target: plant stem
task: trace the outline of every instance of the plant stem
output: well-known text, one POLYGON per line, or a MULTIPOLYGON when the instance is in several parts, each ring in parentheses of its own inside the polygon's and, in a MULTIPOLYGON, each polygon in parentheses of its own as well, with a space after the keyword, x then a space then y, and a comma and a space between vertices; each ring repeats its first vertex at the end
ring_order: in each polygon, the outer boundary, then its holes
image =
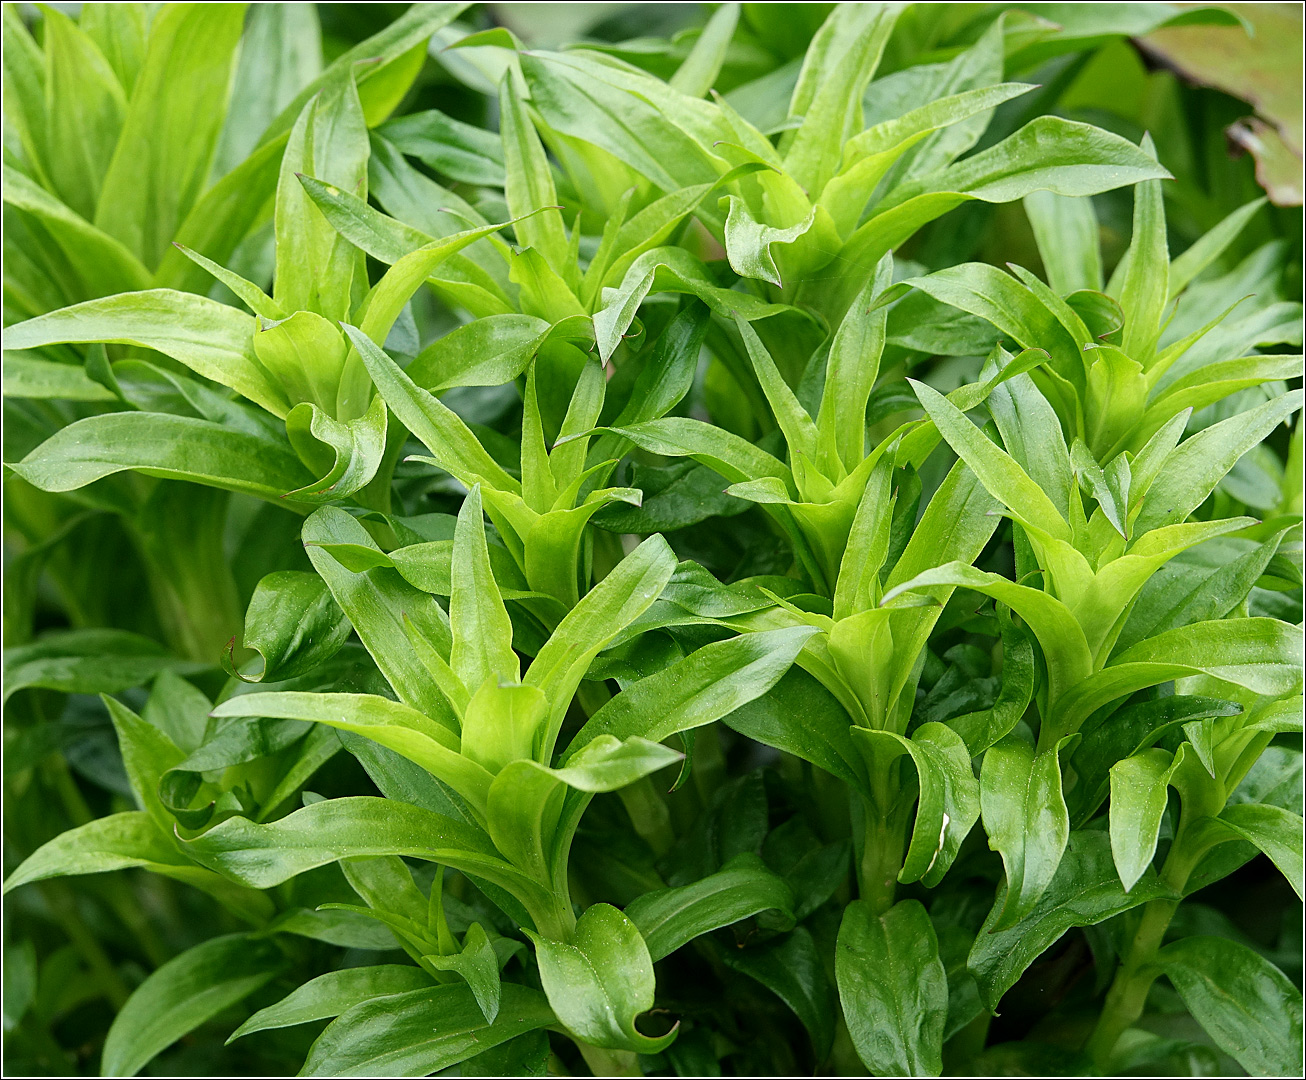
POLYGON ((864 832, 858 868, 859 898, 870 902, 876 913, 880 914, 892 907, 896 896, 897 877, 902 865, 905 842, 902 815, 895 813, 884 815, 873 801, 865 800, 863 814, 864 832))
POLYGON ((1154 900, 1145 905, 1140 923, 1123 961, 1107 993, 1105 1002, 1097 1023, 1085 1046, 1086 1051, 1100 1071, 1104 1070, 1120 1036, 1141 1017, 1149 990, 1159 971, 1155 965, 1156 954, 1178 903, 1172 900, 1154 900))
MULTIPOLYGON (((1146 903, 1133 938, 1109 989, 1099 1019, 1085 1046, 1085 1050, 1100 1071, 1105 1070, 1120 1036, 1141 1017, 1151 985, 1160 973, 1156 960, 1166 932, 1180 901, 1176 899, 1157 899, 1146 903)), ((1208 845, 1194 842, 1188 820, 1181 818, 1180 825, 1159 876, 1160 882, 1176 897, 1182 896, 1186 883, 1208 845)))
POLYGON ((608 1050, 592 1046, 582 1042, 577 1042, 577 1046, 594 1076, 601 1077, 644 1076, 638 1061, 638 1057, 634 1052, 617 1050, 608 1050))

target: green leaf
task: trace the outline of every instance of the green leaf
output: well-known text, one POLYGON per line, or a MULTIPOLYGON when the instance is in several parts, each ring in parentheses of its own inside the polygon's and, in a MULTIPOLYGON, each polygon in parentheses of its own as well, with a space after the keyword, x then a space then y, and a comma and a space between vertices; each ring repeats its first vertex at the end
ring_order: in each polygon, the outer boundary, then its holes
POLYGON ((677 561, 670 547, 661 536, 653 536, 643 542, 625 558, 568 613, 538 653, 522 681, 543 691, 550 703, 549 721, 541 746, 546 755, 551 754, 572 696, 593 659, 613 638, 645 611, 657 598, 675 570, 677 561))
POLYGON ((1140 689, 1190 675, 1207 674, 1262 694, 1281 696, 1300 691, 1302 677, 1299 658, 1302 647, 1302 628, 1268 618, 1218 620, 1191 624, 1151 637, 1116 655, 1108 666, 1073 686, 1057 703, 1057 722, 1061 730, 1072 731, 1099 707, 1140 689))
POLYGON ((493 1024, 498 1016, 501 998, 501 989, 497 956, 483 927, 478 923, 473 923, 466 932, 461 952, 450 955, 427 955, 423 957, 425 963, 438 970, 451 971, 459 974, 470 987, 487 1024, 493 1024))
POLYGON ((435 394, 455 386, 496 386, 512 381, 526 369, 550 329, 546 322, 528 315, 502 314, 479 318, 456 329, 432 343, 417 356, 405 371, 416 385, 435 394))
POLYGON ((745 634, 705 646, 662 671, 631 684, 605 704, 590 719, 573 740, 563 760, 569 760, 593 739, 606 734, 622 739, 635 735, 658 742, 673 734, 699 727, 728 715, 771 690, 779 682, 809 638, 817 631, 812 627, 798 626, 745 634))
POLYGON ((987 751, 980 772, 980 806, 990 848, 1001 853, 1006 874, 1003 905, 995 926, 1004 929, 1027 917, 1036 907, 1057 873, 1070 835, 1068 812, 1063 797, 1059 753, 1061 746, 1039 753, 1018 734, 1013 733, 987 751))
POLYGON ((1051 501, 1040 486, 1006 453, 996 446, 941 394, 922 383, 909 379, 923 407, 945 440, 978 477, 992 496, 1004 504, 1013 517, 1023 524, 1027 523, 1054 538, 1069 541, 1071 537, 1069 527, 1062 513, 1051 501))
POLYGON ((519 677, 519 662, 512 648, 513 629, 491 567, 482 513, 480 487, 476 484, 467 495, 459 512, 453 544, 451 594, 449 609, 452 637, 451 668, 473 694, 490 679, 515 683, 519 677))
POLYGON ((837 170, 846 140, 859 133, 863 125, 862 97, 873 75, 901 9, 891 4, 878 6, 836 8, 823 24, 805 58, 790 108, 790 115, 802 115, 802 123, 785 147, 785 168, 814 199, 837 170))
POLYGON ((506 472, 489 454, 457 415, 431 394, 417 386, 398 365, 364 334, 349 326, 345 328, 378 391, 403 425, 426 445, 438 465, 469 486, 482 481, 497 490, 512 493, 520 492, 520 483, 506 472))
POLYGON ((1136 535, 1164 526, 1184 521, 1206 498, 1240 458, 1302 407, 1302 391, 1296 390, 1247 411, 1205 428, 1180 444, 1166 456, 1146 490, 1148 497, 1133 526, 1136 535))
POLYGON ((1257 198, 1233 211, 1171 262, 1169 276, 1169 290, 1170 298, 1177 296, 1208 266, 1212 264, 1237 237, 1248 222, 1267 201, 1263 198, 1257 198))
POLYGON ((85 418, 61 429, 21 460, 8 467, 36 487, 46 491, 72 491, 114 474, 133 469, 154 476, 185 480, 278 501, 304 485, 308 474, 289 448, 265 436, 233 429, 228 425, 192 417, 150 412, 114 412, 85 418))
POLYGON ((577 922, 573 945, 533 935, 542 985, 560 1022, 576 1037, 595 1047, 649 1053, 658 1053, 674 1041, 679 1026, 660 1038, 647 1037, 635 1025, 636 1017, 653 1006, 655 985, 651 955, 636 925, 616 908, 603 903, 589 907, 577 922))
POLYGON ((55 399, 96 402, 117 401, 117 397, 112 391, 89 377, 83 368, 72 364, 45 360, 19 353, 5 352, 3 362, 3 395, 7 398, 55 399))
POLYGON ((156 1055, 206 1021, 240 1001, 273 979, 286 963, 283 956, 271 941, 244 934, 235 934, 211 939, 169 960, 146 978, 116 1015, 105 1040, 101 1064, 101 1076, 134 1076, 156 1055))
POLYGON ((860 1058, 876 1075, 911 1076, 936 1076, 941 1074, 943 1031, 948 1009, 948 985, 933 925, 923 906, 916 900, 904 900, 877 916, 868 901, 855 900, 845 908, 836 944, 836 970, 839 994, 850 1035, 860 1058))
POLYGON ((1287 879, 1300 899, 1303 895, 1303 825, 1301 816, 1281 807, 1267 804, 1241 803, 1226 807, 1219 816, 1220 822, 1254 845, 1270 858, 1287 879))
POLYGON ((826 973, 825 963, 811 934, 805 926, 800 926, 776 941, 755 947, 723 951, 722 958, 727 966, 757 981, 777 995, 795 1014, 807 1029, 817 1059, 824 1059, 829 1052, 833 1040, 837 1005, 836 996, 826 973))
POLYGON ((247 682, 272 682, 293 678, 310 672, 336 654, 348 638, 352 629, 346 617, 332 597, 324 581, 316 574, 294 571, 277 571, 263 577, 255 588, 246 613, 242 647, 256 651, 264 663, 257 673, 241 673, 238 677, 247 682))
POLYGON ((557 1023, 545 997, 537 991, 510 983, 503 986, 499 1013, 494 1023, 488 1025, 470 988, 463 984, 448 984, 365 1001, 343 1012, 312 1045, 300 1076, 363 1076, 426 1075, 449 1067, 522 1034, 557 1023))
POLYGON ((460 754, 458 739, 448 728, 406 705, 377 696, 364 694, 322 694, 289 691, 240 695, 213 709, 214 717, 250 716, 318 722, 368 738, 407 757, 453 788, 476 808, 484 809, 492 776, 481 767, 460 754))
POLYGON ((506 176, 505 197, 512 218, 523 218, 515 228, 520 246, 534 248, 557 274, 575 273, 574 265, 568 257, 568 244, 549 163, 511 70, 500 81, 498 95, 506 176), (543 213, 525 217, 543 209, 543 213))
POLYGON ((148 289, 151 283, 150 273, 132 253, 117 240, 94 227, 22 173, 6 165, 3 169, 3 201, 34 216, 56 242, 80 281, 80 295, 68 296, 69 300, 89 299, 123 291, 148 289))
MULTIPOLYGON (((1169 296, 1169 257, 1166 239, 1166 226, 1160 181, 1149 180, 1135 186, 1131 245, 1107 290, 1115 294, 1115 280, 1120 279, 1119 298, 1126 317, 1122 349, 1139 363, 1146 365, 1152 358, 1160 331, 1162 310, 1169 296)), ((1154 155, 1155 151, 1150 135, 1144 135, 1142 150, 1154 155)))
POLYGON ((228 1038, 227 1043, 253 1032, 281 1028, 338 1016, 352 1007, 375 999, 429 987, 432 979, 418 967, 387 964, 331 971, 308 981, 281 1000, 254 1013, 228 1038))
POLYGON ((1179 758, 1165 750, 1153 748, 1123 759, 1110 768, 1110 836, 1113 856, 1124 890, 1129 892, 1152 864, 1162 819, 1167 804, 1169 782, 1179 758))
POLYGON ((16 350, 45 347, 52 344, 101 342, 133 345, 162 352, 204 377, 226 385, 281 418, 290 410, 281 389, 271 384, 254 351, 255 318, 208 298, 166 289, 155 290, 123 294, 76 305, 6 328, 5 348, 16 350))
POLYGON ((6 700, 20 690, 31 687, 81 694, 116 693, 147 682, 166 669, 186 673, 204 669, 205 665, 188 663, 173 656, 155 641, 130 632, 105 628, 50 632, 32 643, 4 649, 4 692, 6 700))
POLYGON ((998 922, 1006 905, 1005 888, 1000 890, 997 900, 977 935, 967 964, 979 987, 981 999, 990 1012, 995 1012, 1003 996, 1038 957, 1074 926, 1092 926, 1148 901, 1169 896, 1149 873, 1128 894, 1123 890, 1112 857, 1108 836, 1102 831, 1076 831, 1070 838, 1056 875, 1036 905, 1014 924, 1002 929, 998 922))
POLYGON ((232 70, 245 14, 240 4, 167 8, 151 21, 146 54, 127 109, 121 134, 104 180, 95 215, 96 226, 121 240, 149 266, 157 266, 205 185, 225 113, 232 70))
POLYGON ((790 669, 771 690, 727 715, 723 720, 727 726, 745 736, 808 761, 859 790, 867 786, 863 761, 850 736, 851 718, 830 692, 805 671, 795 667, 790 669))
POLYGON ((976 757, 1006 736, 1022 718, 1033 696, 1036 678, 1035 657, 1031 637, 1008 617, 999 616, 1002 641, 1002 685, 996 700, 990 709, 958 716, 947 721, 947 725, 961 737, 972 757, 976 757))
POLYGON ((713 13, 685 60, 667 82, 672 88, 691 97, 703 97, 711 90, 724 63, 739 19, 740 4, 725 3, 713 13))
POLYGON ((423 657, 449 647, 447 617, 432 597, 410 586, 397 572, 383 566, 357 573, 350 571, 320 546, 346 544, 380 552, 362 524, 342 510, 328 507, 317 510, 305 523, 302 534, 310 560, 400 700, 455 731, 457 723, 453 709, 423 657))
POLYGON ((436 172, 460 182, 501 188, 505 181, 503 142, 492 133, 451 118, 435 108, 389 120, 377 130, 405 155, 417 158, 436 172))
POLYGON ((1276 968, 1249 947, 1225 938, 1194 936, 1175 941, 1158 952, 1158 962, 1191 1013, 1221 1049, 1254 1075, 1292 1075, 1303 1049, 1301 992, 1276 968))
POLYGON ((1066 296, 1079 290, 1102 290, 1103 282, 1098 221, 1089 198, 1058 195, 1046 190, 1032 193, 1024 197, 1023 206, 1031 224, 1046 273, 1048 285, 1059 295, 1066 296))
POLYGON ((933 722, 920 725, 908 739, 893 732, 854 728, 853 735, 869 758, 881 766, 905 754, 912 759, 919 782, 919 801, 910 843, 897 880, 905 883, 920 880, 929 888, 939 883, 956 857, 962 843, 980 814, 980 788, 972 770, 970 753, 959 735, 943 724, 933 722))
POLYGON ((625 914, 641 932, 654 962, 662 959, 697 937, 765 911, 775 911, 792 926, 794 901, 789 885, 766 867, 758 856, 747 852, 736 856, 722 869, 689 885, 643 893, 627 906, 625 914))
POLYGON ((242 818, 229 818, 186 844, 186 851, 201 862, 242 883, 265 889, 306 871, 344 858, 381 855, 402 855, 448 865, 495 880, 505 879, 517 884, 517 878, 497 856, 484 833, 474 827, 396 800, 360 796, 319 801, 267 825, 256 825, 242 818))

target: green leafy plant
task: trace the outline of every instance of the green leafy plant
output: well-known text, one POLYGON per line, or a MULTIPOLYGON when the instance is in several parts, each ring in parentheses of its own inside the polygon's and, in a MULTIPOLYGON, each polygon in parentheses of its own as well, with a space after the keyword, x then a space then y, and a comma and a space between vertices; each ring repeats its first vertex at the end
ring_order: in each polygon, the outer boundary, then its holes
POLYGON ((1302 387, 1299 214, 1260 197, 1253 162, 1226 158, 1224 131, 1247 107, 1139 59, 1180 33, 1246 33, 1239 12, 1165 5, 844 5, 574 6, 161 5, 5 8, 5 1066, 15 1073, 460 1075, 1296 1075, 1302 1052, 1302 387))

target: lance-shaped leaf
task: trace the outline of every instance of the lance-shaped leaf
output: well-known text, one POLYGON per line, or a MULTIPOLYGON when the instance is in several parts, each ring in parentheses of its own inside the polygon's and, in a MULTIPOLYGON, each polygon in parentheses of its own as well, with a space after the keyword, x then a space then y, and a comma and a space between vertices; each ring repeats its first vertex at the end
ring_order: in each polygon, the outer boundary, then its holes
POLYGON ((1056 876, 1036 905, 1016 923, 1003 929, 999 920, 1006 903, 1003 888, 976 938, 967 963, 979 987, 981 999, 990 1011, 995 1013, 1002 997, 1038 957, 1074 926, 1091 926, 1153 899, 1171 898, 1150 872, 1127 894, 1122 887, 1111 855, 1109 839, 1102 831, 1073 832, 1056 876))
MULTIPOLYGON (((1161 327, 1162 310, 1169 296, 1169 257, 1160 180, 1147 180, 1135 186, 1131 244, 1108 287, 1108 292, 1119 297, 1125 316, 1122 346, 1124 352, 1144 366, 1152 359, 1161 327), (1115 287, 1117 278, 1120 282, 1118 295, 1115 287)), ((1140 149, 1155 157, 1155 148, 1150 135, 1144 135, 1140 149)))
POLYGON ((1023 524, 1027 523, 1055 538, 1069 541, 1070 530, 1062 514, 1044 492, 1010 456, 991 442, 945 397, 924 384, 910 380, 922 405, 942 436, 978 477, 990 494, 1005 505, 1014 518, 1023 524))
POLYGON ((126 243, 147 266, 157 266, 192 206, 203 191, 223 122, 235 53, 241 34, 244 12, 239 6, 215 5, 165 9, 151 22, 147 49, 96 207, 95 225, 126 243))
POLYGON ((745 634, 707 645, 662 671, 635 682, 602 706, 576 735, 563 758, 567 762, 594 739, 605 734, 621 739, 637 736, 658 742, 675 733, 706 725, 729 714, 771 690, 790 667, 804 645, 816 631, 816 627, 798 626, 745 634))
POLYGON ((1069 837, 1069 817, 1063 796, 1059 755, 1062 745, 1040 752, 1015 732, 986 751, 980 775, 980 807, 990 847, 1001 854, 1006 874, 1002 911, 995 908, 995 924, 1005 929, 1032 912, 1056 874, 1069 837))
POLYGON ((133 1076, 157 1054, 205 1022, 249 995, 273 979, 285 965, 284 955, 270 941, 246 933, 213 938, 180 954, 149 975, 117 1013, 106 1037, 101 1062, 102 1076, 133 1076))
POLYGON ((723 720, 731 729, 757 741, 792 754, 815 765, 860 790, 867 789, 864 762, 850 735, 851 718, 832 693, 804 670, 796 667, 787 671, 772 690, 726 716, 723 720))
POLYGON ((453 983, 365 1001, 345 1011, 332 1022, 313 1044, 300 1074, 304 1076, 357 1076, 426 1075, 452 1066, 522 1034, 557 1023, 544 995, 527 987, 509 984, 503 985, 499 1012, 493 1024, 487 1022, 469 986, 453 983))
POLYGON ((1161 949, 1157 961, 1196 1020, 1221 1049, 1254 1075, 1292 1075, 1303 1052, 1302 995, 1286 976, 1251 948, 1226 938, 1191 935, 1161 949))
POLYGON ((165 670, 185 674, 200 670, 205 666, 179 660, 156 641, 127 631, 104 628, 52 632, 28 644, 5 649, 4 657, 4 700, 23 689, 35 687, 75 694, 116 693, 147 682, 165 670))
POLYGON ((1048 659, 1050 692, 1049 699, 1057 702, 1063 694, 1072 693, 1093 670, 1092 656, 1082 631, 1071 613, 1061 601, 1042 591, 1013 583, 998 575, 986 573, 958 561, 922 573, 887 592, 881 604, 888 605, 900 594, 934 585, 952 585, 972 589, 1004 603, 1021 616, 1033 631, 1048 659))
POLYGON ((921 724, 909 739, 889 731, 855 728, 852 735, 869 758, 881 767, 903 754, 909 756, 917 772, 920 794, 911 840, 897 880, 905 883, 920 880, 929 888, 939 883, 955 858, 962 842, 980 814, 980 790, 971 766, 971 756, 960 736, 942 723, 921 724))
MULTIPOLYGON (((1218 819, 1221 824, 1242 838, 1252 843, 1269 858, 1283 874, 1301 899, 1303 892, 1303 827, 1302 816, 1282 807, 1269 804, 1239 803, 1225 807, 1218 819)), ((1299 730, 1300 718, 1298 713, 1297 721, 1299 730)))
POLYGON ((233 1032, 227 1043, 253 1032, 281 1028, 338 1016, 354 1006, 375 999, 431 987, 431 977, 418 967, 393 964, 347 968, 328 972, 305 983, 281 1000, 254 1013, 233 1032))
POLYGON ((645 1053, 659 1053, 674 1041, 679 1027, 656 1039, 638 1031, 635 1017, 653 1007, 655 984, 651 955, 636 925, 619 910, 605 903, 591 906, 578 920, 572 945, 533 935, 542 985, 559 1020, 576 1037, 596 1047, 645 1053))
POLYGON ((792 474, 787 466, 777 458, 736 435, 690 417, 664 417, 609 430, 628 439, 641 449, 667 457, 690 457, 714 469, 729 481, 736 483, 771 477, 780 479, 788 489, 793 483, 792 474))
POLYGON ((519 663, 512 649, 512 625, 505 608, 491 567, 482 513, 480 488, 478 484, 472 488, 459 511, 453 544, 450 605, 449 610, 452 639, 450 667, 473 693, 492 678, 515 683, 519 674, 519 663))
POLYGON ((493 1024, 498 1014, 501 1001, 501 986, 497 956, 483 927, 478 923, 473 923, 466 932, 461 951, 448 955, 427 955, 423 957, 424 962, 437 970, 450 971, 459 974, 471 989, 487 1023, 493 1024))
POLYGON ((1185 750, 1182 746, 1177 755, 1158 748, 1148 749, 1117 762, 1110 770, 1110 836, 1113 857, 1125 891, 1129 892, 1152 864, 1162 819, 1167 803, 1170 780, 1183 759, 1185 750))
POLYGON ((438 465, 468 485, 481 481, 501 491, 514 493, 520 491, 520 483, 496 463, 460 418, 434 396, 416 385, 367 335, 347 325, 343 328, 361 357, 378 391, 404 426, 426 445, 438 465))
POLYGON ((306 871, 347 857, 401 855, 457 867, 534 898, 532 887, 499 858, 485 833, 472 826, 396 800, 361 797, 322 800, 267 825, 256 825, 242 818, 229 818, 186 844, 186 851, 199 861, 242 883, 265 889, 306 871))
POLYGON ((484 809, 492 776, 472 760, 460 755, 458 738, 447 728, 407 705, 374 695, 360 694, 322 694, 288 691, 242 695, 229 700, 212 711, 215 717, 256 716, 317 722, 370 739, 407 757, 453 788, 479 810, 484 809))
POLYGON ((1293 390, 1264 404, 1205 428, 1179 445, 1166 456, 1147 489, 1148 497, 1134 524, 1136 534, 1185 520, 1206 498, 1240 458, 1302 407, 1302 390, 1293 390))
POLYGON ((119 343, 157 350, 187 366, 196 373, 227 386, 281 418, 290 408, 280 388, 271 384, 254 352, 255 318, 229 306, 200 296, 161 288, 142 292, 125 293, 79 304, 5 328, 5 344, 7 349, 20 350, 62 343, 119 343))
POLYGON ((257 925, 265 922, 274 912, 269 898, 233 883, 213 872, 190 862, 152 820, 149 814, 138 810, 99 818, 60 834, 33 852, 10 876, 4 884, 5 892, 34 881, 138 867, 188 884, 207 892, 244 921, 257 925))
POLYGON ((792 928, 794 899, 789 884, 765 866, 759 857, 749 851, 734 857, 720 870, 688 885, 643 893, 627 906, 625 914, 641 932, 654 962, 664 958, 697 937, 766 911, 776 911, 785 925, 781 929, 792 928))
POLYGON ((114 238, 98 229, 21 172, 6 165, 3 169, 3 201, 36 217, 54 239, 75 273, 81 279, 82 293, 67 298, 76 301, 123 292, 148 289, 152 283, 150 273, 134 254, 114 238))
POLYGON ((727 966, 755 980, 777 995, 802 1022, 810 1037, 816 1057, 822 1059, 828 1055, 833 1041, 837 1006, 836 995, 828 977, 824 961, 811 934, 805 926, 801 926, 780 938, 759 946, 721 951, 721 958, 727 966))
POLYGON ((1191 675, 1207 674, 1259 693, 1279 697, 1299 691, 1302 681, 1300 662, 1303 641, 1302 628, 1273 619, 1257 617, 1245 619, 1227 619, 1186 625, 1149 638, 1116 655, 1108 666, 1073 686, 1057 703, 1056 724, 1062 735, 1073 731, 1098 708, 1139 689, 1191 675))
POLYGON ((645 611, 656 599, 676 569, 677 561, 670 547, 661 536, 653 536, 644 541, 570 611, 537 654, 523 681, 543 691, 550 703, 549 721, 541 746, 546 755, 551 753, 571 698, 593 659, 616 635, 645 611))
POLYGON ((878 916, 869 902, 857 899, 846 907, 839 928, 835 961, 839 995, 855 1049, 864 1063, 877 1075, 910 1076, 939 1076, 944 1027, 948 1011, 948 984, 933 924, 923 906, 917 900, 903 900, 878 916))
POLYGON ((311 476, 285 444, 219 423, 192 417, 150 412, 118 412, 89 417, 64 427, 10 468, 36 487, 46 491, 73 491, 116 473, 133 470, 160 477, 184 480, 277 501, 306 484, 311 476))
POLYGON ((340 509, 325 507, 306 520, 302 535, 311 561, 381 671, 402 701, 456 731, 456 712, 440 688, 425 658, 432 654, 439 658, 450 642, 447 618, 434 599, 409 585, 397 572, 382 565, 377 569, 349 570, 321 546, 342 544, 381 553, 372 538, 358 521, 340 509))

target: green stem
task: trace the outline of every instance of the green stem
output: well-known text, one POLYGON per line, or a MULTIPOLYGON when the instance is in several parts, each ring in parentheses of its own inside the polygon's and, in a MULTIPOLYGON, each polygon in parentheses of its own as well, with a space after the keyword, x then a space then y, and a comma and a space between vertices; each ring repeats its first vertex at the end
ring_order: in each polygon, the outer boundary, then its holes
MULTIPOLYGON (((1146 904, 1132 940, 1109 989, 1098 1021, 1085 1046, 1085 1050, 1100 1071, 1105 1071, 1120 1036, 1142 1016, 1150 987, 1160 973, 1156 960, 1166 931, 1179 904, 1179 899, 1156 899, 1146 904)), ((1181 817, 1180 825, 1159 876, 1160 883, 1177 898, 1182 895, 1188 879, 1208 845, 1193 841, 1188 821, 1181 817)))
POLYGON ((629 1076, 636 1077, 644 1075, 636 1054, 629 1051, 603 1049, 578 1041, 577 1046, 594 1076, 599 1077, 618 1077, 629 1076))
POLYGON ((870 902, 876 913, 882 913, 893 906, 896 895, 897 878, 902 866, 905 847, 904 821, 901 814, 893 813, 884 815, 873 800, 864 800, 863 822, 864 826, 863 840, 858 866, 858 882, 860 898, 870 902))

